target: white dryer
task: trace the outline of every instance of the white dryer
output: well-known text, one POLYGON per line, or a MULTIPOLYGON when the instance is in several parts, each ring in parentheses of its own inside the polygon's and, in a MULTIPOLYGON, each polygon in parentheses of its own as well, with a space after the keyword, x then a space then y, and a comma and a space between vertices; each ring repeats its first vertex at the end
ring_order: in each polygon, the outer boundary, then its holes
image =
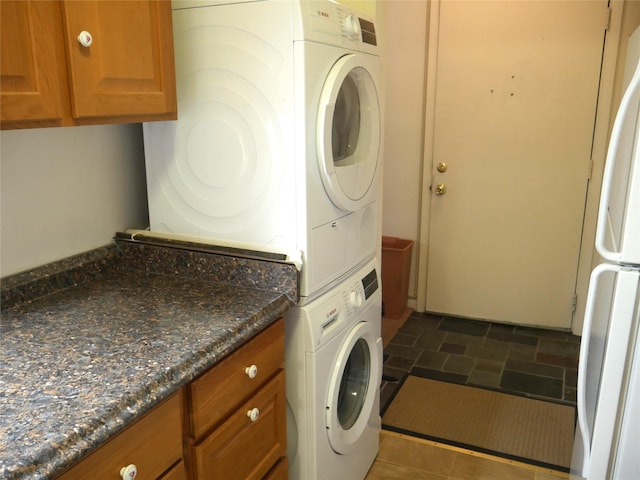
POLYGON ((286 314, 285 319, 288 448, 289 478, 296 480, 360 480, 365 477, 378 452, 381 423, 379 400, 383 351, 381 335, 381 291, 376 259, 373 259, 337 287, 306 305, 295 307, 286 314))
POLYGON ((228 4, 174 0, 173 20, 178 103, 178 121, 144 123, 144 133, 150 225, 151 231, 190 237, 196 241, 277 253, 301 264, 301 304, 321 294, 375 254, 380 242, 378 224, 378 197, 380 177, 380 108, 378 96, 379 59, 374 24, 331 1, 268 0, 228 4))

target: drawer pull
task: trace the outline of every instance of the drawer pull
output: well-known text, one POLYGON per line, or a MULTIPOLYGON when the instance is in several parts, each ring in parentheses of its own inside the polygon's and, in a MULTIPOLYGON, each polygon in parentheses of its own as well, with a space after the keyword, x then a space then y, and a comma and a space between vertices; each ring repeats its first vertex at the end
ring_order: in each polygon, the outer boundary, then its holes
POLYGON ((247 412, 247 416, 250 418, 251 422, 255 422, 258 418, 260 413, 258 408, 253 408, 247 412))
POLYGON ((120 471, 120 476, 121 476, 123 480, 134 480, 137 474, 137 468, 135 464, 131 464, 126 467, 122 467, 120 471))
POLYGON ((92 44, 93 38, 92 40, 92 35, 87 31, 83 31, 78 35, 77 39, 80 44, 81 45, 86 48, 90 47, 92 44))
POLYGON ((258 373, 258 369, 256 365, 252 365, 250 366, 245 368, 245 373, 246 373, 248 377, 252 379, 256 377, 258 373))

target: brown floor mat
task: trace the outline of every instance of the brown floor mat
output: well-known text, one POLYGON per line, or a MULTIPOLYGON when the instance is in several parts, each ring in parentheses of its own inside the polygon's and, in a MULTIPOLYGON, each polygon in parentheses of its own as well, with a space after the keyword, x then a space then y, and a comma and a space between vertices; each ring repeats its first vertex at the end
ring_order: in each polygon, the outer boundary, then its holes
POLYGON ((571 460, 575 421, 575 407, 512 395, 479 388, 448 383, 409 375, 386 411, 383 417, 384 428, 423 437, 541 465, 568 470, 571 460))

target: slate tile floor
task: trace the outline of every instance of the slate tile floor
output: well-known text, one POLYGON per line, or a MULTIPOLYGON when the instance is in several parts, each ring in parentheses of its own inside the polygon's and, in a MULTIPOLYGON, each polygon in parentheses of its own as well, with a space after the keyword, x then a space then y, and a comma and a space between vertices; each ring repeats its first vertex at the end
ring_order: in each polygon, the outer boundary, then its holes
POLYGON ((381 404, 383 412, 404 378, 409 373, 419 376, 461 384, 471 385, 546 400, 575 405, 576 399, 577 371, 580 337, 564 332, 485 322, 413 312, 384 349, 383 383, 381 389, 381 404))

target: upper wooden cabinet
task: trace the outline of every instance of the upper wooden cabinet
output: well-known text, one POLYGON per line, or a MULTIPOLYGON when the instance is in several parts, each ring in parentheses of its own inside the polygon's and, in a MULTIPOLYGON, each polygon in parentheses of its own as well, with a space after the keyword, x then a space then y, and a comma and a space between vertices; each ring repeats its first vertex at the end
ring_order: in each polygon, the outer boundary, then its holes
POLYGON ((2 32, 0 86, 2 128, 21 128, 37 126, 78 125, 176 119, 176 105, 171 4, 169 0, 119 1, 1 1, 0 5, 1 28, 2 32), (90 44, 79 41, 90 37, 90 44))
POLYGON ((49 124, 60 123, 64 114, 63 102, 69 100, 63 96, 66 85, 61 85, 66 81, 64 51, 62 43, 62 23, 58 4, 54 2, 4 1, 0 2, 0 100, 0 113, 2 122, 9 121, 31 120, 49 124))
POLYGON ((169 1, 72 1, 63 1, 63 12, 66 48, 68 56, 72 112, 75 118, 103 116, 138 115, 176 113, 176 108, 171 6, 169 1), (89 47, 83 46, 77 38, 83 32, 89 32, 93 41, 89 47))

